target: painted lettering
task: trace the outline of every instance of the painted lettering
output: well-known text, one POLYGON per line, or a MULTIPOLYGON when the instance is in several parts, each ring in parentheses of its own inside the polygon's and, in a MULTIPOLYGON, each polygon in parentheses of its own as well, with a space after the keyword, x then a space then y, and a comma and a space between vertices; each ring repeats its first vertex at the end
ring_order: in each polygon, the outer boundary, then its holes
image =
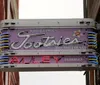
POLYGON ((12 57, 11 61, 9 62, 12 64, 19 63, 18 57, 12 57))
POLYGON ((65 63, 69 62, 74 63, 72 62, 76 63, 74 62, 79 63, 81 62, 82 63, 83 62, 87 62, 87 59, 89 58, 85 58, 82 56, 83 57, 78 56, 80 57, 75 56, 77 57, 69 56, 71 57, 63 56, 59 56, 53 55, 55 56, 21 56, 15 57, 17 56, 11 57, 10 56, 9 63, 12 64, 35 64, 48 63, 48 64, 51 63, 65 63))
POLYGON ((42 63, 50 63, 50 56, 43 56, 42 59, 42 63))
POLYGON ((56 62, 57 64, 59 60, 58 57, 55 56, 53 57, 56 62))
POLYGON ((24 64, 25 64, 25 59, 23 58, 18 62, 24 64))

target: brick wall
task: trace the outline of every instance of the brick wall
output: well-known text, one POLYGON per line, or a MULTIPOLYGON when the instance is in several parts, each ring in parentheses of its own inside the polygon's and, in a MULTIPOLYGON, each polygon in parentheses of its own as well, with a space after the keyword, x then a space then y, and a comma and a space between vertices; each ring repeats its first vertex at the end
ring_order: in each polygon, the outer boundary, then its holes
MULTIPOLYGON (((0 85, 19 85, 19 73, 18 72, 0 72, 0 85)), ((7 10, 9 9, 7 8, 7 3, 9 3, 7 2, 8 0, 0 0, 0 20, 7 19, 8 17, 11 16, 10 18, 14 18, 14 17, 12 17, 12 15, 15 16, 14 13, 17 13, 16 15, 18 19, 18 12, 14 12, 13 14, 12 11, 14 11, 14 9, 16 9, 18 11, 18 0, 15 0, 15 2, 12 2, 14 3, 17 2, 16 4, 17 4, 17 7, 13 9, 12 9, 11 13, 10 13, 11 15, 8 16, 7 10), (7 16, 8 16, 8 17, 7 16)), ((11 6, 10 8, 12 8, 11 6)), ((12 0, 11 0, 12 1, 12 0)), ((11 10, 11 9, 10 9, 11 10)))
MULTIPOLYGON (((86 18, 92 18, 98 22, 100 22, 100 0, 87 0, 87 13, 86 18)), ((99 85, 100 83, 100 71, 94 70, 96 71, 92 70, 90 71, 89 72, 89 76, 88 74, 89 78, 90 82, 89 81, 90 85, 99 85)), ((99 50, 98 48, 99 51, 98 52, 100 53, 100 43, 99 45, 100 41, 100 33, 98 33, 98 40, 97 38, 98 42, 98 44, 99 50)), ((100 61, 99 60, 99 62, 100 62, 100 61)), ((87 85, 88 85, 88 84, 87 83, 87 85)))
POLYGON ((4 8, 5 10, 4 5, 4 0, 0 0, 0 20, 4 19, 4 8))

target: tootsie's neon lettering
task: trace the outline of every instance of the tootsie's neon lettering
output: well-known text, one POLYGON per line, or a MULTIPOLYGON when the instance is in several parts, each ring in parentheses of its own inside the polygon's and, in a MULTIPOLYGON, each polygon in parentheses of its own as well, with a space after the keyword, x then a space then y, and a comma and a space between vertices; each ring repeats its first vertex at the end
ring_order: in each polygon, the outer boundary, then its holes
POLYGON ((24 34, 21 32, 19 33, 18 34, 19 39, 20 38, 24 38, 22 42, 18 41, 20 42, 12 42, 11 44, 11 48, 15 49, 19 49, 23 47, 26 49, 28 49, 32 47, 35 48, 39 48, 43 46, 44 47, 57 46, 66 45, 64 46, 72 44, 77 44, 81 42, 82 41, 80 41, 76 38, 72 40, 69 38, 62 38, 65 36, 61 36, 58 41, 57 39, 56 41, 55 37, 51 37, 51 36, 44 37, 45 33, 37 34, 24 34), (36 36, 40 37, 39 36, 41 37, 41 42, 35 42, 33 39, 33 42, 28 42, 28 40, 32 37, 38 37, 36 36))

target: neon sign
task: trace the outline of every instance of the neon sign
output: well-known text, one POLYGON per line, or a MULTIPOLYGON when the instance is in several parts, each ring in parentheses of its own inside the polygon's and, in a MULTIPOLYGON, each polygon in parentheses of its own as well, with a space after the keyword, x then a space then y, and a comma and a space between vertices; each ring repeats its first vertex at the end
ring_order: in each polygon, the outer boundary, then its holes
POLYGON ((25 56, 17 56, 19 57, 13 56, 15 57, 10 57, 9 62, 11 64, 16 64, 14 63, 21 64, 33 64, 46 63, 52 64, 53 63, 87 63, 88 61, 88 57, 86 56, 41 56, 43 57, 39 56, 29 56, 31 57, 27 56, 23 57, 25 56))
POLYGON ((10 43, 10 49, 13 50, 53 50, 51 49, 56 50, 65 50, 69 49, 68 50, 72 47, 78 48, 82 49, 80 48, 88 48, 83 44, 87 44, 88 43, 84 41, 87 41, 86 35, 87 37, 85 29, 82 29, 78 35, 74 34, 77 32, 74 32, 80 29, 67 29, 69 28, 65 29, 66 28, 58 29, 60 28, 56 29, 58 28, 54 29, 49 28, 45 29, 47 28, 42 28, 34 29, 30 28, 28 29, 17 29, 9 31, 8 32, 10 35, 9 39, 10 43), (80 34, 80 38, 79 36, 80 34))
MULTIPOLYGON (((34 40, 32 42, 27 42, 29 38, 31 38, 31 37, 39 37, 40 36, 40 37, 46 34, 45 33, 41 33, 41 34, 23 34, 25 31, 21 32, 18 33, 18 36, 19 38, 25 38, 19 46, 15 46, 16 44, 18 44, 18 42, 14 42, 11 44, 11 46, 13 49, 20 49, 23 46, 26 49, 33 47, 33 48, 39 48, 40 47, 43 46, 43 47, 49 47, 49 46, 61 46, 61 45, 65 45, 66 46, 66 45, 71 45, 71 44, 78 44, 82 42, 77 39, 77 38, 73 39, 72 42, 70 38, 65 38, 65 39, 63 39, 63 36, 60 36, 60 39, 58 40, 58 42, 56 42, 57 40, 55 40, 55 37, 43 37, 41 38, 41 42, 34 42, 34 40)), ((20 43, 20 42, 19 43, 20 43)))

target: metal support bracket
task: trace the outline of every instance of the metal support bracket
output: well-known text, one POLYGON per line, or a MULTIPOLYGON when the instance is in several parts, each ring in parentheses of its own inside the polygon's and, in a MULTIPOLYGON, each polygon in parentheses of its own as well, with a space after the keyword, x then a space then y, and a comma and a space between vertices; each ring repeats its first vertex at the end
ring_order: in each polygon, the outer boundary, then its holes
POLYGON ((86 65, 74 64, 51 64, 53 65, 47 64, 25 64, 27 65, 23 64, 8 64, 6 65, 1 65, 0 67, 0 71, 82 71, 91 70, 100 69, 100 66, 90 64, 86 65))

